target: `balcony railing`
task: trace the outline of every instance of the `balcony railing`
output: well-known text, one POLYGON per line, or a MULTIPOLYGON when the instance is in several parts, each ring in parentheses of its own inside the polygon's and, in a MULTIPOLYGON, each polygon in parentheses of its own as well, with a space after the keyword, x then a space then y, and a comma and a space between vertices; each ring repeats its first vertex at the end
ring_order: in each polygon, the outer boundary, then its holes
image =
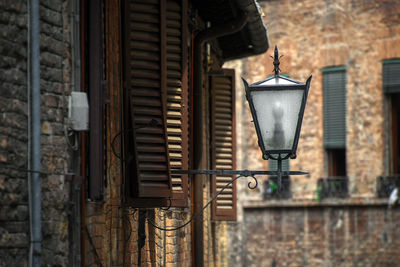
POLYGON ((348 177, 344 176, 337 176, 333 177, 327 177, 318 179, 316 192, 317 194, 317 200, 319 200, 327 198, 344 198, 348 197, 348 177))
POLYGON ((389 197, 391 192, 396 188, 400 188, 400 174, 391 174, 393 175, 388 175, 384 176, 382 175, 377 177, 377 181, 376 185, 377 195, 380 198, 387 198, 389 197))
POLYGON ((264 183, 264 200, 277 199, 287 199, 291 197, 290 186, 290 177, 288 176, 283 176, 281 182, 281 187, 279 190, 278 182, 279 184, 278 177, 276 176, 270 176, 264 183))

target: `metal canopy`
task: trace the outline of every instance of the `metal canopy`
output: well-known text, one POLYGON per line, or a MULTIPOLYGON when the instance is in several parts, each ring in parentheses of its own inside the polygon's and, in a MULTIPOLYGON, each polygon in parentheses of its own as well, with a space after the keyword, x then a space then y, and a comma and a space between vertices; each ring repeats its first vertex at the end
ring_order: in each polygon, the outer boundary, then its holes
POLYGON ((254 0, 238 0, 234 1, 224 0, 217 1, 213 0, 194 0, 192 3, 198 11, 200 17, 206 22, 210 22, 212 26, 225 24, 238 19, 242 13, 246 13, 248 17, 248 22, 239 32, 221 37, 217 38, 218 47, 222 50, 221 57, 224 62, 225 61, 246 57, 263 53, 269 48, 269 42, 267 34, 267 29, 263 21, 260 9, 258 3, 254 0))

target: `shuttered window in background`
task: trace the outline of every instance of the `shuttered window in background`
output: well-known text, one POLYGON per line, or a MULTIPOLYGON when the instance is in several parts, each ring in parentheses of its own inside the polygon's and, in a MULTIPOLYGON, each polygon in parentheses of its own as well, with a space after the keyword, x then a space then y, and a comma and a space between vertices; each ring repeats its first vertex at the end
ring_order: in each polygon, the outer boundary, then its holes
POLYGON ((346 144, 346 122, 345 118, 346 114, 346 71, 344 67, 323 68, 323 104, 324 126, 324 147, 330 149, 345 148, 346 144))
MULTIPOLYGON (((124 5, 124 62, 125 98, 127 111, 125 123, 125 134, 127 177, 127 184, 131 191, 131 196, 135 197, 171 199, 172 206, 183 206, 187 204, 187 175, 171 175, 171 169, 188 169, 188 119, 188 86, 186 34, 185 34, 187 6, 180 1, 167 0, 133 1, 125 0, 124 5)), ((155 201, 144 202, 144 206, 155 201)), ((171 204, 164 201, 162 203, 171 204)))
POLYGON ((323 93, 324 137, 324 145, 326 153, 327 171, 328 176, 340 176, 344 177, 347 175, 346 160, 346 71, 345 67, 338 66, 340 67, 335 67, 325 68, 322 70, 323 74, 323 93))
POLYGON ((400 93, 400 59, 391 59, 389 60, 384 60, 383 63, 383 89, 384 93, 400 93))
POLYGON ((382 71, 383 81, 383 92, 385 93, 385 97, 387 109, 386 120, 388 149, 387 152, 387 165, 388 173, 393 174, 399 174, 400 170, 400 141, 399 139, 400 125, 399 121, 400 117, 400 108, 399 104, 400 98, 400 59, 388 59, 383 61, 382 71))
MULTIPOLYGON (((278 162, 279 161, 270 159, 269 161, 268 159, 268 166, 270 171, 277 171, 278 169, 278 162)), ((289 164, 289 159, 285 160, 282 160, 282 171, 290 171, 289 164)))
MULTIPOLYGON (((236 170, 236 151, 235 118, 235 79, 234 70, 230 70, 224 69, 224 75, 210 76, 211 88, 211 139, 212 161, 211 168, 218 170, 236 170)), ((212 204, 212 220, 236 220, 237 213, 236 208, 236 182, 222 192, 212 204)), ((216 194, 230 181, 235 177, 232 176, 212 175, 211 190, 212 195, 216 194)))

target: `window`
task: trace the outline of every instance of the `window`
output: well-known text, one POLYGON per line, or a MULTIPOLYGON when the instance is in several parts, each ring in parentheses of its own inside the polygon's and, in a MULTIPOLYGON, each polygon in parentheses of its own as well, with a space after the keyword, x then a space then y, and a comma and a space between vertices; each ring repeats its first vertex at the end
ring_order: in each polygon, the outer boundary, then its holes
POLYGON ((319 179, 317 185, 317 199, 333 197, 343 198, 348 196, 348 183, 346 167, 346 72, 345 67, 328 67, 322 70, 323 76, 323 115, 324 137, 324 144, 326 159, 326 167, 327 177, 319 179))
MULTIPOLYGON (((224 75, 210 76, 211 88, 211 147, 212 151, 211 164, 211 169, 224 170, 232 170, 236 169, 235 115, 235 79, 234 70, 224 69, 224 75)), ((237 213, 236 208, 236 181, 231 186, 225 189, 222 194, 218 196, 216 200, 212 202, 212 220, 236 220, 237 213)), ((217 175, 212 175, 211 190, 211 194, 214 196, 230 181, 235 177, 231 176, 217 175)))
POLYGON ((383 82, 383 90, 385 98, 386 110, 385 118, 386 126, 386 172, 389 175, 384 175, 377 177, 377 193, 378 197, 389 197, 389 196, 393 189, 400 186, 399 176, 400 168, 400 144, 398 134, 400 129, 400 125, 399 121, 400 117, 400 109, 399 105, 400 101, 400 59, 391 59, 389 60, 384 60, 382 68, 383 82))
POLYGON ((387 121, 387 125, 388 157, 388 164, 387 169, 390 174, 398 174, 400 170, 400 161, 399 154, 400 148, 399 137, 398 137, 400 125, 399 121, 400 117, 400 109, 399 105, 400 101, 400 59, 384 60, 383 63, 383 91, 385 94, 387 109, 387 115, 386 113, 387 121))
POLYGON ((327 172, 328 176, 346 176, 347 172, 346 171, 346 72, 344 67, 332 67, 323 69, 323 95, 324 137, 324 146, 327 158, 326 162, 327 164, 327 172))
POLYGON ((166 1, 124 1, 124 28, 123 32, 124 66, 124 99, 125 103, 124 128, 125 166, 127 190, 127 195, 132 206, 183 206, 187 205, 188 187, 188 175, 174 175, 170 172, 175 169, 188 169, 188 87, 186 27, 187 9, 184 2, 168 0, 166 1))

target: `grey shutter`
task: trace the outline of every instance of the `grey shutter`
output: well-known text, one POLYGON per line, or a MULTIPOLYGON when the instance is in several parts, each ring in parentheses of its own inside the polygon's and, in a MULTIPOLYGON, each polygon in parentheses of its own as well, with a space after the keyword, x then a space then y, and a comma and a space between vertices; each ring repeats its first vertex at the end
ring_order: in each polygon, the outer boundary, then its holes
MULTIPOLYGON (((268 159, 269 169, 271 171, 276 171, 278 168, 278 162, 279 161, 270 159, 269 161, 268 159)), ((282 163, 282 171, 288 171, 290 170, 289 165, 289 160, 283 160, 282 163)))
POLYGON ((346 122, 345 118, 346 114, 346 70, 342 67, 338 67, 334 68, 328 68, 323 70, 323 102, 324 124, 324 144, 325 148, 335 149, 340 148, 345 148, 346 144, 346 122))
POLYGON ((383 61, 383 91, 386 93, 400 93, 400 59, 393 59, 391 60, 387 60, 383 61))

